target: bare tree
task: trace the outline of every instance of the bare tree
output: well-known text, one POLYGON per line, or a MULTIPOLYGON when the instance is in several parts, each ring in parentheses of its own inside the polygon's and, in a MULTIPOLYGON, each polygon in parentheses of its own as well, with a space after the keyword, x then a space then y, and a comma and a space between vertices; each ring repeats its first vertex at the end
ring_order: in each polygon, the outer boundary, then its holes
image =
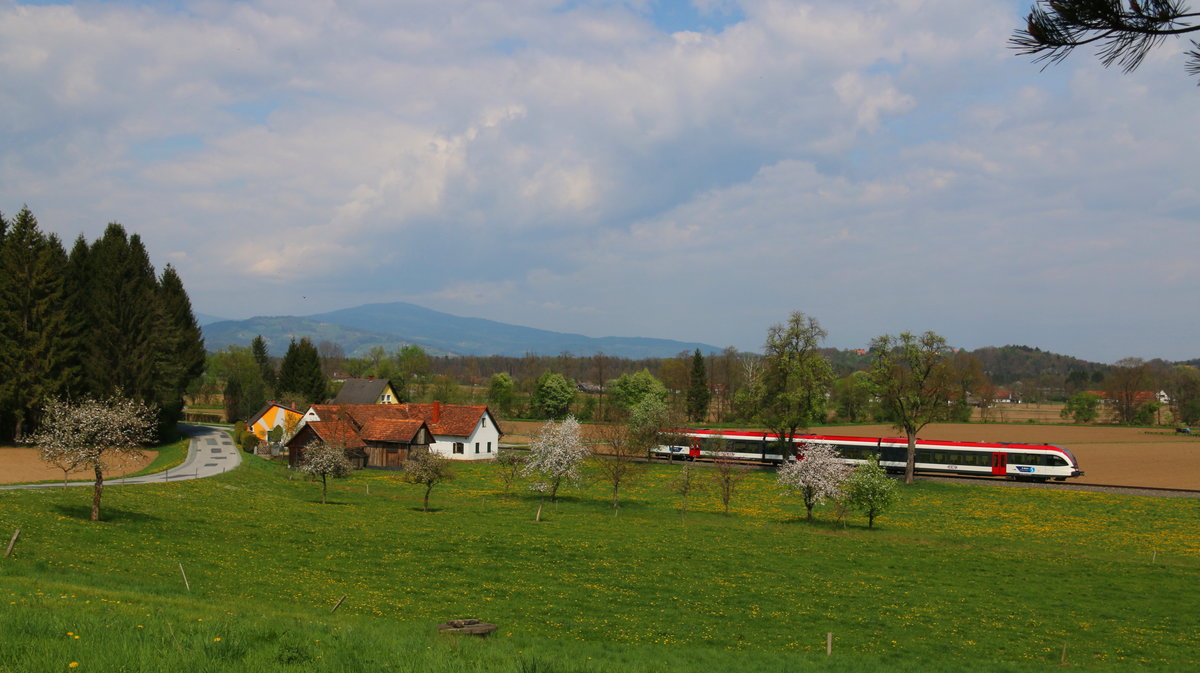
POLYGON ((681 522, 686 523, 686 514, 689 496, 703 490, 703 484, 698 478, 694 465, 686 462, 679 470, 675 478, 670 485, 670 490, 680 496, 680 506, 681 522))
POLYGON ((724 514, 728 515, 730 504, 740 483, 748 476, 749 466, 736 462, 733 454, 720 445, 714 453, 714 468, 711 478, 724 509, 724 514))
POLYGON ((452 480, 455 476, 446 458, 427 449, 414 450, 403 466, 405 481, 426 486, 423 501, 423 511, 428 512, 428 504, 431 491, 437 484, 452 480))
POLYGON ((99 521, 106 461, 119 461, 142 457, 140 447, 152 439, 157 425, 157 411, 148 404, 118 395, 103 399, 87 398, 75 403, 57 399, 49 400, 44 409, 40 430, 32 436, 32 441, 40 447, 42 458, 67 471, 91 467, 95 477, 90 520, 99 521))
POLYGON ((645 436, 629 424, 622 423, 596 426, 592 432, 592 439, 603 448, 603 452, 592 451, 591 461, 595 469, 612 487, 611 501, 614 509, 619 508, 618 493, 622 484, 628 484, 636 479, 645 469, 645 464, 636 460, 645 456, 647 447, 644 441, 645 436))
POLYGON ((509 492, 520 476, 528 458, 524 454, 511 450, 501 450, 494 461, 494 465, 504 486, 505 492, 509 492))
POLYGON ((343 478, 350 473, 352 466, 346 455, 343 447, 314 440, 304 447, 300 471, 322 479, 322 504, 326 504, 328 479, 333 478, 343 478))

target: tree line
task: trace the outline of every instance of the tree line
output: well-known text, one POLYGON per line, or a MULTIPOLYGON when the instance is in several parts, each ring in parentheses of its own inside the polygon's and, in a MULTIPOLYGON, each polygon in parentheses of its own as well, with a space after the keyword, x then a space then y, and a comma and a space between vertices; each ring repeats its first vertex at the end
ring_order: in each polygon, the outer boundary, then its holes
POLYGON ((27 207, 10 219, 0 216, 0 441, 20 440, 37 429, 48 400, 98 398, 119 394, 157 408, 159 435, 171 433, 182 412, 184 391, 204 369, 206 351, 181 278, 170 264, 158 275, 138 234, 129 235, 121 224, 110 223, 101 237, 89 243, 81 234, 68 254, 57 234, 43 232, 27 207))

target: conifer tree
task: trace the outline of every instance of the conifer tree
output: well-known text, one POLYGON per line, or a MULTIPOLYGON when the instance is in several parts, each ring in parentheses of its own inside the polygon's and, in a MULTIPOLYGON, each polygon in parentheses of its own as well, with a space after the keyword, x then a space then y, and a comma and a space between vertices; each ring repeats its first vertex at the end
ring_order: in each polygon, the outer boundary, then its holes
POLYGON ((703 422, 706 418, 711 395, 707 380, 707 372, 704 359, 698 347, 694 354, 687 395, 687 409, 689 419, 695 422, 703 422))
POLYGON ((289 393, 299 396, 304 403, 311 404, 323 401, 326 395, 326 380, 321 370, 319 353, 310 340, 306 337, 299 342, 292 340, 281 364, 278 382, 278 387, 281 393, 289 393))
POLYGON ((158 346, 155 377, 157 402, 160 408, 160 422, 165 427, 171 427, 182 418, 183 395, 191 381, 202 374, 205 366, 206 358, 202 335, 192 310, 190 300, 174 267, 168 264, 162 273, 158 288, 158 316, 155 342, 158 346))
POLYGON ((68 260, 57 236, 43 234, 31 212, 24 207, 6 229, 0 249, 0 350, 0 405, 10 416, 12 435, 19 440, 36 423, 37 415, 47 398, 61 393, 74 373, 70 367, 71 334, 62 271, 68 260))
POLYGON ((276 385, 276 374, 272 365, 266 343, 262 335, 257 335, 252 342, 251 346, 253 356, 259 368, 263 381, 267 387, 273 389, 276 385))
POLYGON ((157 282, 146 251, 138 235, 128 236, 120 223, 110 223, 103 236, 90 247, 86 261, 88 288, 86 293, 87 327, 85 369, 96 394, 109 395, 118 391, 141 401, 155 401, 157 345, 155 339, 157 324, 157 282))

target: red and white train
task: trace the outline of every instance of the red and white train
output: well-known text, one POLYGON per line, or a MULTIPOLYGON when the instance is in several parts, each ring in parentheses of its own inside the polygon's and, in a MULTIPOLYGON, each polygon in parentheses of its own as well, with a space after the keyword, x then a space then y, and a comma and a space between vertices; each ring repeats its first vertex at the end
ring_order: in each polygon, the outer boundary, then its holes
MULTIPOLYGON (((915 468, 916 472, 992 476, 1038 481, 1059 480, 1082 476, 1078 461, 1068 449, 1054 445, 917 440, 915 468)), ((649 451, 652 458, 712 459, 718 454, 725 454, 738 461, 778 464, 785 460, 775 434, 725 430, 679 430, 672 433, 672 443, 658 446, 649 451)), ((804 434, 795 436, 787 460, 794 460, 805 444, 828 444, 835 448, 846 463, 854 465, 864 463, 870 455, 875 455, 881 466, 891 472, 902 472, 906 467, 907 441, 904 437, 876 438, 804 434)))

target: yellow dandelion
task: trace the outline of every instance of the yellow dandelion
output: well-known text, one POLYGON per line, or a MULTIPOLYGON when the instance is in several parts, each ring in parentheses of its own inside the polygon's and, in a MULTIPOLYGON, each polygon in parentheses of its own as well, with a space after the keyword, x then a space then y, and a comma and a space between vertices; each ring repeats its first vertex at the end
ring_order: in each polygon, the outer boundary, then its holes
POLYGON ((75 668, 79 666, 79 663, 76 661, 74 661, 69 663, 68 667, 71 668, 75 668))
POLYGON ((213 640, 213 642, 220 642, 221 640, 221 638, 219 637, 215 637, 213 640))

